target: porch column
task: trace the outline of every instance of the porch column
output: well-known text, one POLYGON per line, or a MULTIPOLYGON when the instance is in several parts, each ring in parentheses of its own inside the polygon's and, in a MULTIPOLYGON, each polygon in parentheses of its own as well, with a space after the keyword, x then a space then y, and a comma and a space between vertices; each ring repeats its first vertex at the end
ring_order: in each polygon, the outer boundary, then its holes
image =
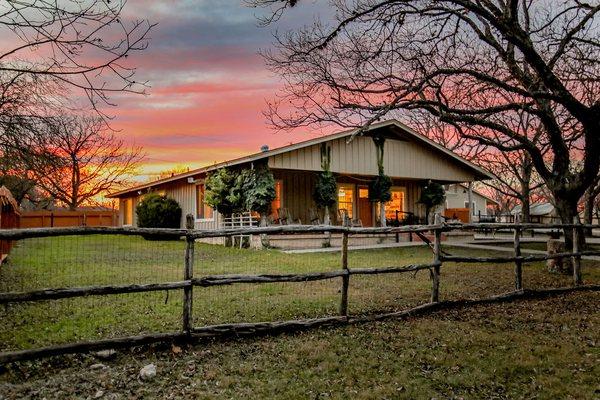
POLYGON ((468 187, 468 205, 469 215, 468 220, 469 222, 473 222, 473 200, 472 202, 473 194, 473 182, 469 182, 468 187))

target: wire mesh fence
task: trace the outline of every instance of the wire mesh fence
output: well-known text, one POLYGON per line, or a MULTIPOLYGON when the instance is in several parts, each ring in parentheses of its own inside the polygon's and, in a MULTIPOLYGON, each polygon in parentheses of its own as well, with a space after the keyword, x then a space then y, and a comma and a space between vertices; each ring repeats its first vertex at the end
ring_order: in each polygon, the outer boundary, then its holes
MULTIPOLYGON (((511 251, 499 252, 459 248, 437 237, 443 232, 474 227, 437 224, 432 226, 421 226, 390 228, 357 228, 335 227, 336 235, 343 235, 338 251, 290 254, 275 250, 252 250, 202 243, 197 239, 234 235, 237 231, 210 232, 189 230, 165 231, 115 228, 105 229, 84 228, 35 232, 24 230, 0 231, 0 238, 19 239, 6 264, 0 266, 0 361, 54 353, 18 352, 24 350, 63 345, 56 353, 85 348, 72 343, 103 341, 100 345, 130 344, 148 341, 190 337, 196 332, 208 333, 259 329, 260 322, 303 321, 330 318, 333 322, 357 320, 364 316, 398 312, 423 305, 483 298, 515 291, 515 258, 511 251), (432 246, 409 244, 361 251, 348 249, 348 238, 371 238, 379 232, 387 237, 434 231, 432 246)), ((533 261, 523 260, 522 280, 524 288, 543 289, 573 286, 573 277, 547 273, 543 256, 533 261)), ((320 234, 331 227, 286 226, 277 228, 256 228, 250 233, 291 234, 320 234)), ((583 283, 597 287, 600 282, 600 261, 585 258, 581 260, 584 272, 583 283)), ((568 254, 566 258, 578 258, 577 254, 568 254)), ((268 324, 261 327, 285 326, 268 324)))

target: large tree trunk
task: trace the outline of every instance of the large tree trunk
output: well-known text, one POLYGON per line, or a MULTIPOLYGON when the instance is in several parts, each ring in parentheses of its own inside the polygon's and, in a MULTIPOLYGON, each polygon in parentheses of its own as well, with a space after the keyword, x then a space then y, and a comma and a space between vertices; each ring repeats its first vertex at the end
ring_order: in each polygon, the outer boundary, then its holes
MULTIPOLYGON (((573 223, 573 218, 577 213, 577 202, 563 197, 555 196, 555 201, 556 211, 561 223, 564 224, 569 224, 573 223)), ((564 252, 571 252, 573 248, 573 232, 571 228, 563 228, 565 246, 564 247, 564 252)), ((562 259, 562 265, 559 269, 555 269, 556 272, 560 272, 566 274, 570 274, 572 271, 571 259, 562 259)))
MULTIPOLYGON (((556 210, 562 224, 572 224, 574 217, 578 215, 577 208, 577 200, 570 199, 565 196, 555 196, 556 210)), ((565 251, 571 252, 573 248, 573 228, 564 228, 563 230, 565 238, 565 251)), ((582 249, 585 247, 585 235, 579 235, 579 248, 582 249)))
MULTIPOLYGON (((595 197, 592 192, 591 187, 586 193, 584 199, 584 223, 592 225, 593 221, 593 214, 595 201, 595 197)), ((585 231, 586 236, 592 236, 592 228, 586 228, 585 231)))
POLYGON ((530 206, 529 187, 526 188, 528 189, 523 188, 522 196, 521 200, 522 210, 522 217, 521 222, 525 223, 529 223, 531 221, 530 212, 530 206))

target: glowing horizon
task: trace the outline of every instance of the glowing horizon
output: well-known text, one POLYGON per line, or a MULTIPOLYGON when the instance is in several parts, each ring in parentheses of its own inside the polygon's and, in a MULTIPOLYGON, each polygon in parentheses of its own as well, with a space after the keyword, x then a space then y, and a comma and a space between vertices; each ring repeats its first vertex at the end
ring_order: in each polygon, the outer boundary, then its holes
POLYGON ((256 11, 236 2, 174 0, 167 5, 160 1, 130 0, 124 13, 127 18, 146 18, 158 24, 151 34, 149 49, 132 57, 129 62, 137 68, 136 79, 149 82, 150 88, 147 95, 119 95, 112 99, 118 105, 105 110, 114 117, 110 124, 128 144, 140 146, 147 156, 140 166, 140 175, 137 180, 146 180, 162 171, 185 165, 191 169, 257 152, 263 144, 274 148, 315 137, 307 132, 275 133, 267 124, 263 114, 267 100, 273 99, 279 86, 278 78, 269 72, 258 52, 271 46, 272 32, 310 23, 321 5, 317 3, 310 7, 302 7, 291 13, 276 26, 265 28, 257 26, 256 11))

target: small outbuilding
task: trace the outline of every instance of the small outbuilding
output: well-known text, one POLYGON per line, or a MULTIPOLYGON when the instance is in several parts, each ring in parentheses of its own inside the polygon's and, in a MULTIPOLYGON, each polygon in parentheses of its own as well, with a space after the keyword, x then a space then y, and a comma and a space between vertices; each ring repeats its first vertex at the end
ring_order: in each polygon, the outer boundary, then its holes
MULTIPOLYGON (((20 213, 18 204, 10 192, 5 186, 0 186, 0 229, 11 229, 18 228, 20 224, 20 213)), ((4 261, 10 250, 14 241, 0 240, 0 261, 4 261)))

